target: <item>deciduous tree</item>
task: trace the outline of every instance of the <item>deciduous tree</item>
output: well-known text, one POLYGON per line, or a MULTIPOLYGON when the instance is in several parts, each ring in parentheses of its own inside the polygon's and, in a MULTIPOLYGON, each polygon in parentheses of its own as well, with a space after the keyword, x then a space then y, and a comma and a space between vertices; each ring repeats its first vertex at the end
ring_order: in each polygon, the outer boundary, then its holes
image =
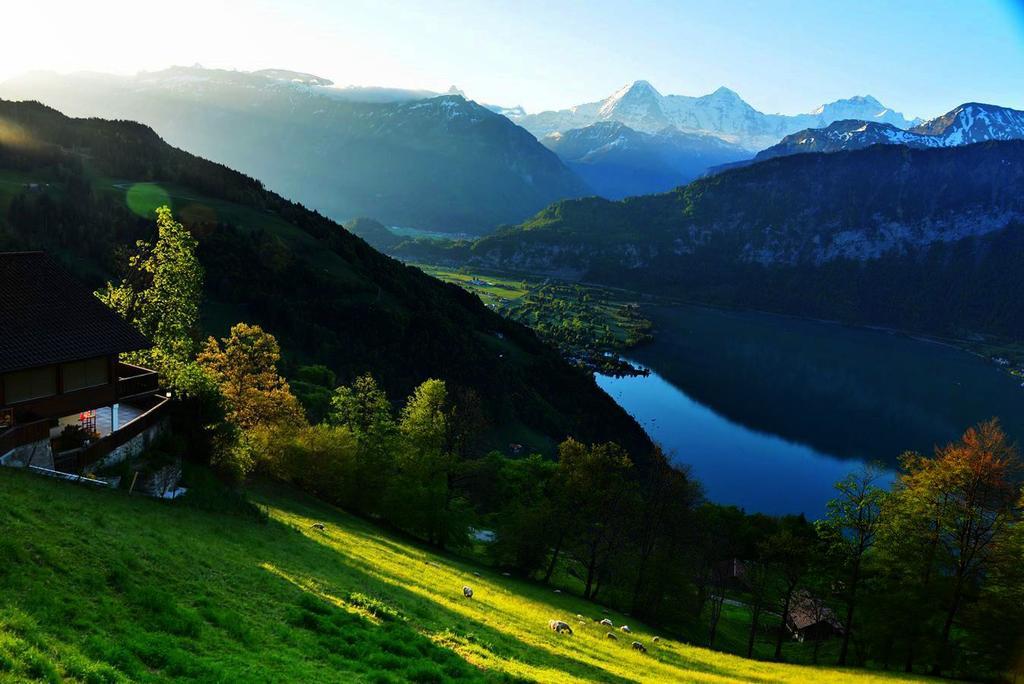
POLYGON ((931 458, 911 452, 903 457, 902 472, 896 485, 893 505, 887 507, 889 522, 898 534, 916 541, 924 555, 926 574, 936 573, 947 579, 944 597, 944 616, 938 639, 937 655, 933 663, 933 673, 938 674, 949 662, 949 649, 951 633, 968 592, 976 591, 1000 545, 1020 516, 1020 491, 1015 481, 1020 468, 1019 452, 1009 441, 997 420, 992 420, 968 429, 958 441, 937 449, 931 458))
POLYGON ((239 323, 231 328, 229 336, 219 342, 211 336, 196 361, 215 378, 222 392, 227 408, 227 419, 242 429, 247 430, 263 425, 302 426, 306 421, 301 407, 291 392, 287 381, 278 374, 277 365, 280 358, 280 348, 275 338, 258 326, 239 323))
POLYGON ((157 238, 154 243, 138 241, 135 252, 129 257, 126 273, 119 284, 108 283, 97 295, 103 302, 123 316, 155 344, 152 349, 128 355, 130 359, 153 367, 166 376, 173 376, 184 365, 192 361, 197 348, 199 312, 204 276, 203 269, 196 255, 197 240, 173 216, 169 207, 163 206, 156 210, 157 238))
POLYGON ((839 494, 828 503, 825 519, 819 521, 818 532, 828 546, 829 552, 835 555, 845 572, 840 591, 842 598, 846 605, 846 612, 839 659, 840 666, 847 663, 849 643, 854 626, 855 609, 857 605, 857 593, 861 583, 865 556, 875 543, 879 525, 881 508, 886 493, 875 484, 880 476, 880 470, 870 464, 857 473, 850 475, 834 485, 839 494))

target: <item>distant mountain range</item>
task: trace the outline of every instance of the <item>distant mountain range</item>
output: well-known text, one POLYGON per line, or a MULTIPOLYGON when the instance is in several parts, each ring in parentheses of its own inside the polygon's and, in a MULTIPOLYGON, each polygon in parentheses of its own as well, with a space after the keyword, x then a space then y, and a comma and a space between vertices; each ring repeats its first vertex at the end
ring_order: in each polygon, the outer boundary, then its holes
POLYGON ((889 124, 899 128, 908 128, 919 123, 887 108, 871 96, 859 96, 828 103, 810 113, 797 115, 765 114, 754 109, 735 92, 724 87, 704 96, 661 95, 649 82, 640 80, 622 88, 605 99, 562 110, 509 116, 540 139, 551 134, 586 127, 601 121, 615 121, 641 132, 654 134, 670 126, 685 132, 700 132, 713 134, 750 151, 760 150, 776 143, 785 136, 803 129, 826 126, 838 120, 855 119, 889 124))
POLYGON ((521 221, 555 200, 588 194, 586 185, 534 137, 503 116, 456 93, 439 95, 425 91, 376 88, 333 88, 330 80, 309 74, 277 69, 249 73, 177 66, 164 71, 121 77, 98 74, 32 73, 0 84, 0 97, 39 100, 74 115, 136 120, 151 126, 171 144, 241 170, 266 182, 270 188, 339 220, 368 215, 390 224, 441 230, 486 232, 496 225, 521 221))
POLYGON ((781 142, 758 153, 755 160, 808 152, 831 152, 864 148, 876 144, 897 144, 917 148, 949 147, 991 140, 1005 140, 1024 139, 1024 111, 978 103, 966 103, 939 117, 905 130, 883 123, 852 120, 838 121, 824 128, 803 130, 783 138, 781 142))
POLYGON ((553 151, 599 195, 609 199, 667 191, 700 177, 709 167, 750 158, 749 151, 714 135, 703 133, 684 133, 671 125, 653 134, 637 131, 617 121, 601 121, 583 128, 553 133, 540 141, 553 151))

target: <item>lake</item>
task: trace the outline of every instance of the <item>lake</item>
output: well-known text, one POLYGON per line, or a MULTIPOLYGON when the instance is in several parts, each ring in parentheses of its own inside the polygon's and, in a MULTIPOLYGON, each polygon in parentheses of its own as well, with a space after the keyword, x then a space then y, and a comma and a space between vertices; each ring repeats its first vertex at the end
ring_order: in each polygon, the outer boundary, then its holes
POLYGON ((636 418, 679 464, 689 464, 711 500, 771 514, 802 512, 812 518, 822 515, 836 480, 871 460, 895 469, 900 454, 908 449, 927 452, 958 437, 967 426, 997 415, 1012 438, 1024 439, 1024 390, 1014 378, 986 360, 945 345, 889 332, 759 313, 674 305, 648 307, 645 312, 655 325, 655 342, 631 351, 629 359, 653 371, 648 377, 598 377, 598 384, 636 418))

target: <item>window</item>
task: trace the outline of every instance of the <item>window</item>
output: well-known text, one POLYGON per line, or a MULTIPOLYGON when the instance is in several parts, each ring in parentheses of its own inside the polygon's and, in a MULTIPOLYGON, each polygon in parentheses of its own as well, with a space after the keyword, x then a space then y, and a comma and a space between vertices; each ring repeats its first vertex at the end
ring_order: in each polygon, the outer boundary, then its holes
POLYGON ((57 375, 55 366, 40 368, 6 374, 3 378, 5 397, 5 403, 12 404, 55 395, 57 391, 57 375))
POLYGON ((108 384, 108 360, 104 357, 84 361, 62 364, 63 391, 68 392, 108 384))

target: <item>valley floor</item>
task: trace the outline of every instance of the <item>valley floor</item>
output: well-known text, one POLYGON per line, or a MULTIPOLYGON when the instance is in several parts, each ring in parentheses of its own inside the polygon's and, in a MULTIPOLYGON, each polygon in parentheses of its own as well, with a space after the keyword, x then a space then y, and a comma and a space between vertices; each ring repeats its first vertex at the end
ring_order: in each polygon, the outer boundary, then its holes
MULTIPOLYGON (((612 641, 595 621, 604 616, 600 606, 424 549, 307 497, 263 486, 253 496, 263 515, 243 514, 240 508, 215 511, 92 489, 0 469, 0 513, 4 528, 0 541, 0 682, 34 680, 99 682, 185 680, 224 681, 520 681, 757 681, 770 682, 903 680, 895 675, 752 661, 667 640, 653 643, 654 632, 630 619, 633 633, 612 641), (577 632, 572 636, 554 634, 547 626, 552 618, 567 620, 577 632), (629 649, 633 638, 649 648, 647 655, 629 649), (463 585, 474 588, 474 599, 463 598, 463 585)), ((612 612, 616 626, 627 619, 612 612)))

